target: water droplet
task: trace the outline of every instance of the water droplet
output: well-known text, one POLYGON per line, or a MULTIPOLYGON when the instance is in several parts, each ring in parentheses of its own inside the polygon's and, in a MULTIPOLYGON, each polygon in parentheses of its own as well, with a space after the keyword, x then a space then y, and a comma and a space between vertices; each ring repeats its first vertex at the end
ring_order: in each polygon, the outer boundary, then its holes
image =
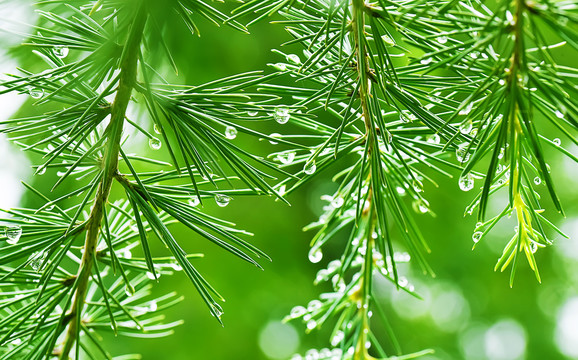
MULTIPOLYGON (((268 136, 271 138, 275 138, 275 139, 283 137, 282 136, 282 135, 278 133, 273 133, 268 136)), ((269 140, 270 144, 275 145, 276 145, 278 144, 279 143, 273 140, 269 140)))
POLYGON ((278 192, 278 194, 282 196, 286 194, 286 185, 284 184, 280 186, 277 192, 278 192))
POLYGON ((314 300, 310 301, 307 307, 307 311, 309 312, 313 312, 321 308, 322 306, 322 302, 318 300, 314 300))
POLYGON ((340 330, 336 332, 336 334, 332 337, 331 341, 331 345, 335 347, 339 345, 344 338, 344 332, 340 330))
POLYGON ((29 89, 29 95, 34 99, 41 99, 44 95, 44 90, 40 88, 35 88, 33 87, 29 89))
POLYGON ((36 174, 39 175, 44 175, 46 172, 46 167, 42 166, 41 166, 37 168, 36 174))
POLYGON ((405 252, 398 252, 394 253, 394 261, 397 263, 406 263, 410 261, 411 259, 411 257, 409 253, 405 252))
POLYGON ((177 263, 173 263, 175 264, 171 264, 171 267, 174 269, 172 270, 178 271, 182 271, 183 269, 181 265, 177 263))
POLYGON ((216 194, 214 198, 215 198, 215 202, 216 202, 218 206, 222 207, 226 207, 229 203, 232 198, 230 196, 222 194, 216 194))
POLYGON ((411 111, 407 110, 402 110, 401 113, 400 118, 404 123, 408 123, 417 120, 417 118, 411 111))
POLYGON ((13 340, 9 343, 14 346, 18 346, 22 344, 22 340, 19 338, 13 340))
POLYGON ((473 127, 473 123, 471 119, 468 119, 468 120, 461 124, 459 128, 460 132, 463 134, 468 134, 472 131, 473 127))
MULTIPOLYGON (((471 102, 469 103, 459 111, 459 115, 468 115, 471 111, 473 109, 473 105, 475 105, 471 102)), ((466 132, 469 133, 469 132, 470 131, 466 132)))
POLYGON ((55 45, 52 50, 55 56, 61 59, 66 58, 69 53, 69 48, 65 46, 61 45, 55 45))
POLYGON ((561 140, 558 138, 554 138, 552 142, 557 146, 560 146, 561 144, 561 140))
POLYGON ((469 53, 469 56, 473 59, 477 59, 479 56, 479 52, 474 51, 474 52, 469 53))
POLYGON ((431 144, 439 144, 440 142, 440 136, 437 134, 432 134, 427 137, 427 142, 431 144))
POLYGON ((406 192, 405 188, 399 186, 395 188, 397 189, 396 190, 399 195, 405 195, 406 193, 406 192))
POLYGON ((441 44, 443 44, 447 43, 448 39, 447 36, 440 36, 436 38, 436 41, 441 44))
POLYGON ((258 111, 247 111, 247 113, 248 115, 253 117, 258 115, 258 111))
POLYGON ((538 248, 537 244, 535 244, 537 243, 533 241, 531 242, 530 243, 530 249, 531 253, 536 253, 536 252, 538 248))
POLYGON ((543 180, 539 177, 537 175, 534 179, 535 186, 536 185, 540 185, 542 181, 543 180))
POLYGON ((427 58, 423 59, 419 62, 423 65, 425 65, 430 64, 433 60, 433 58, 427 58))
POLYGON ((469 161, 471 155, 467 150, 467 144, 461 144, 456 150, 456 158, 459 162, 464 163, 468 161, 469 161))
POLYGON ((474 186, 474 180, 473 176, 469 173, 464 176, 460 177, 458 182, 459 186, 459 188, 463 191, 470 191, 474 186))
POLYGON ((426 201, 422 199, 417 199, 412 203, 412 207, 415 212, 423 214, 428 212, 428 205, 426 201))
POLYGON ((155 312, 153 311, 157 311, 158 307, 158 305, 156 301, 152 301, 152 303, 151 301, 148 307, 148 311, 155 312))
POLYGON ((285 124, 289 121, 290 117, 290 115, 289 108, 285 107, 277 107, 274 112, 273 116, 277 123, 281 124, 285 124))
POLYGON ((225 130, 225 137, 228 139, 232 140, 236 138, 237 134, 237 129, 231 126, 227 126, 225 130))
POLYGON ((338 197, 334 199, 333 199, 331 203, 332 207, 336 208, 340 208, 342 207, 344 203, 344 199, 342 197, 338 197))
POLYGON ((310 262, 312 263, 316 263, 320 262, 323 257, 323 253, 322 253, 321 249, 317 248, 312 248, 309 252, 308 257, 310 262))
POLYGON ((29 266, 35 271, 39 272, 43 263, 47 256, 47 253, 43 251, 44 252, 36 252, 31 255, 28 260, 30 261, 29 266))
POLYGON ((423 184, 418 180, 414 179, 412 182, 412 186, 414 190, 416 193, 420 193, 423 192, 423 184))
POLYGON ((472 239, 474 243, 478 243, 481 239, 483 235, 483 232, 479 231, 473 232, 472 239))
POLYGON ((312 175, 316 170, 316 165, 314 160, 305 164, 303 169, 304 173, 308 175, 312 175))
POLYGON ((287 69, 287 65, 284 63, 276 63, 271 65, 273 68, 279 71, 286 71, 287 69))
POLYGON ((16 225, 12 226, 8 226, 5 230, 6 235, 7 239, 6 241, 8 244, 15 245, 19 240, 22 234, 22 229, 19 225, 16 225))
POLYGON ((158 138, 154 137, 149 139, 149 144, 150 148, 154 150, 158 150, 161 148, 162 144, 160 140, 158 138))
POLYGON ((160 134, 162 133, 161 129, 158 124, 155 123, 153 126, 153 129, 156 134, 160 134))
POLYGON ((306 325, 307 329, 310 330, 311 330, 317 327, 317 322, 314 320, 309 320, 306 325))
POLYGON ((130 297, 131 295, 132 297, 135 293, 135 290, 133 286, 130 284, 126 284, 125 287, 125 294, 130 297))
POLYGON ((385 34, 381 36, 381 38, 385 43, 388 46, 395 46, 396 44, 395 42, 389 35, 385 34))
POLYGON ((287 165, 292 163, 294 161, 296 154, 295 152, 291 151, 288 152, 280 153, 277 155, 277 159, 283 164, 287 165))
POLYGON ((299 56, 295 54, 289 54, 286 56, 286 60, 290 63, 294 65, 298 65, 301 64, 301 61, 299 56))
POLYGON ((291 309, 290 316, 292 318, 297 318, 303 316, 307 311, 305 307, 301 306, 296 306, 291 309))
POLYGON ((188 204, 193 207, 195 207, 199 205, 200 204, 200 200, 198 196, 197 195, 193 195, 188 201, 188 204))
POLYGON ((564 117, 564 115, 561 111, 557 110, 556 109, 555 116, 561 119, 565 118, 564 117))
POLYGON ((211 303, 210 305, 211 309, 211 314, 216 317, 220 319, 224 312, 222 308, 219 304, 215 303, 211 303))
POLYGON ((149 272, 146 273, 146 276, 151 280, 157 280, 160 275, 161 274, 157 274, 155 278, 155 274, 149 271, 149 272))

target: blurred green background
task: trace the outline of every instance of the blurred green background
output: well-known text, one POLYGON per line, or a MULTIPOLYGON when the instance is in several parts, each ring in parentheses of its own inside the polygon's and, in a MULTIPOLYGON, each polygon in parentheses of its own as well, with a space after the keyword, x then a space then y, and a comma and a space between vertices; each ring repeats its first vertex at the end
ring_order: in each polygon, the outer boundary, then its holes
MULTIPOLYGON (((513 290, 508 287, 509 273, 495 273, 493 267, 512 231, 513 224, 505 224, 472 250, 471 234, 475 224, 474 216, 463 217, 463 210, 474 194, 459 191, 457 180, 437 177, 439 188, 426 185, 425 193, 436 216, 415 215, 433 251, 428 260, 437 275, 435 279, 424 276, 416 269, 401 266, 402 270, 425 300, 420 301, 396 291, 386 281, 377 281, 376 289, 404 351, 411 352, 433 347, 436 353, 423 359, 497 359, 578 359, 578 243, 554 235, 555 246, 538 251, 537 258, 543 283, 539 285, 525 262, 520 262, 513 290)), ((318 173, 315 181, 289 197, 290 207, 270 198, 236 198, 225 209, 208 206, 208 211, 237 223, 239 227, 255 233, 251 241, 270 255, 273 261, 262 263, 266 271, 260 271, 204 241, 197 250, 206 254, 204 259, 196 260, 196 266, 227 300, 224 306, 223 327, 213 318, 184 274, 161 278, 154 291, 159 295, 176 289, 187 298, 165 313, 168 321, 184 319, 185 323, 176 329, 174 336, 158 339, 135 339, 105 335, 104 341, 114 354, 141 353, 146 360, 167 359, 287 359, 294 353, 328 346, 326 332, 305 335, 302 323, 281 324, 280 320, 296 305, 304 305, 327 288, 312 286, 315 275, 331 258, 314 265, 307 260, 308 245, 313 233, 303 233, 300 228, 317 219, 323 204, 319 196, 332 192, 331 173, 318 173)), ((262 22, 251 28, 252 35, 241 34, 225 26, 218 29, 204 21, 200 21, 201 37, 190 35, 182 24, 172 23, 165 34, 179 69, 179 75, 168 76, 174 82, 197 84, 244 71, 266 69, 266 64, 283 60, 269 50, 290 39, 281 26, 262 22)), ((572 237, 578 232, 578 168, 570 161, 552 152, 550 162, 568 218, 556 217, 551 208, 546 211, 572 237)), ((13 187, 22 187, 9 179, 30 176, 31 171, 23 170, 21 154, 2 139, 0 143, 3 205, 15 199, 6 200, 13 187)), ((55 180, 47 175, 26 180, 47 191, 55 180)), ((33 69, 38 59, 17 52, 20 61, 33 69)), ((14 66, 9 55, 1 51, 3 74, 14 66)), ((196 235, 177 227, 174 234, 184 242, 196 235)), ((265 142, 253 142, 251 146, 265 150, 271 147, 265 142)), ((35 199, 25 194, 21 202, 32 207, 35 199)), ((166 63, 158 69, 163 74, 171 73, 170 67, 166 63)), ((13 101, 3 96, 0 103, 5 109, 13 101)), ((15 41, 3 39, 1 45, 4 50, 15 41)), ((139 145, 142 151, 150 151, 142 138, 139 145)), ((25 108, 16 115, 25 116, 30 110, 25 108)), ((34 16, 23 9, 22 16, 34 16)), ((271 121, 271 133, 276 124, 271 121)), ((568 149, 576 154, 576 147, 568 149)))

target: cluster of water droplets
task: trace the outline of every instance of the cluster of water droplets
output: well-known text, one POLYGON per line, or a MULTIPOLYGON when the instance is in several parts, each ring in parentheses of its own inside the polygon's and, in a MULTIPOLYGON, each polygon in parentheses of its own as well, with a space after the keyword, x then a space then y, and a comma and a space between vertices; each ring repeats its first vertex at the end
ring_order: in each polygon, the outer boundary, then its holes
POLYGON ((327 349, 329 348, 323 348, 318 350, 316 349, 311 349, 306 352, 303 356, 299 354, 295 354, 289 359, 292 360, 342 360, 342 350, 339 348, 327 349))
POLYGON ((337 273, 339 269, 340 269, 342 265, 340 260, 332 260, 325 269, 320 269, 316 275, 315 281, 315 285, 323 281, 327 281, 331 276, 337 274, 337 278, 333 279, 334 285, 337 285, 340 279, 340 277, 337 273))
POLYGON ((22 233, 22 228, 18 225, 11 225, 4 227, 0 228, 0 235, 4 237, 6 237, 6 242, 11 245, 13 245, 17 244, 21 237, 22 233))

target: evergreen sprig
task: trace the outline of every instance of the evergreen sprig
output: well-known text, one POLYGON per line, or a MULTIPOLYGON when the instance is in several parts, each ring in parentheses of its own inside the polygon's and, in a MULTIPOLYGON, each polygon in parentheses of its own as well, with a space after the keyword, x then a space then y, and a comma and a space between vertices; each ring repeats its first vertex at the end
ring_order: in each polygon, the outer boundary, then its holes
POLYGON ((397 289, 419 298, 418 292, 398 267, 398 263, 413 262, 426 274, 434 275, 427 261, 428 246, 416 217, 431 212, 424 190, 437 186, 432 175, 457 176, 459 189, 474 190, 477 179, 483 183, 466 214, 478 209, 478 224, 473 235, 474 245, 501 220, 515 214, 518 227, 495 267, 503 271, 512 263, 511 286, 520 253, 524 254, 540 282, 534 251, 551 243, 546 228, 562 233, 543 214, 540 186, 544 183, 555 210, 563 211, 547 161, 544 144, 576 161, 578 157, 541 133, 543 126, 551 126, 576 145, 576 68, 560 60, 559 48, 575 53, 578 17, 576 1, 550 1, 500 0, 491 6, 482 1, 376 0, 250 0, 237 7, 230 16, 200 0, 146 1, 41 1, 41 20, 26 43, 49 67, 37 74, 23 70, 0 84, 0 93, 15 92, 30 94, 41 115, 2 121, 0 130, 21 147, 42 157, 35 172, 59 171, 53 189, 64 193, 55 197, 25 185, 45 203, 38 209, 5 209, 0 265, 3 358, 79 358, 83 352, 94 358, 111 358, 97 339, 97 332, 108 330, 128 336, 165 336, 177 323, 166 323, 156 312, 181 300, 175 293, 150 300, 150 282, 176 271, 184 271, 216 318, 221 321, 221 296, 193 265, 200 254, 188 254, 183 243, 169 231, 176 221, 217 246, 256 266, 267 255, 246 241, 247 232, 236 229, 232 223, 209 215, 197 206, 213 199, 223 207, 235 196, 270 195, 281 201, 322 172, 331 172, 339 189, 322 197, 328 202, 321 217, 305 229, 316 229, 308 259, 317 264, 328 247, 341 250, 317 275, 315 283, 327 282, 331 289, 307 305, 295 307, 286 320, 301 318, 309 332, 322 326, 332 326, 331 349, 309 350, 310 357, 326 359, 409 359, 430 353, 428 349, 405 355, 375 294, 376 277, 383 277, 397 289), (274 15, 292 38, 283 45, 302 48, 304 56, 273 50, 281 59, 268 70, 243 73, 196 86, 171 84, 156 72, 153 44, 160 44, 168 62, 175 66, 162 32, 169 13, 178 15, 192 33, 198 33, 197 17, 246 32, 250 24, 274 15), (127 153, 128 127, 145 136, 154 151, 166 147, 169 161, 127 153), (240 133, 278 145, 278 151, 261 155, 231 141, 240 133), (503 211, 487 220, 489 200, 506 194, 503 211), (129 118, 128 107, 143 106, 150 122, 129 118), (261 123, 275 120, 281 133, 264 134, 261 123), (170 256, 155 254, 150 242, 158 240, 169 249, 170 256), (386 326, 387 334, 375 333, 374 320, 386 326))
MULTIPOLYGON (((97 332, 113 330, 115 334, 150 337, 168 335, 179 322, 166 323, 158 312, 180 300, 174 292, 156 299, 150 297, 151 284, 163 274, 182 271, 188 276, 213 315, 220 321, 223 311, 218 301, 224 300, 191 263, 201 254, 189 254, 167 227, 179 221, 200 236, 260 268, 255 258, 268 257, 244 239, 249 233, 234 228, 232 223, 210 216, 195 206, 213 198, 219 206, 226 206, 234 195, 276 194, 268 182, 273 178, 263 170, 278 171, 271 163, 231 143, 239 130, 258 136, 257 132, 231 126, 240 112, 253 111, 273 97, 235 91, 235 78, 188 88, 168 84, 153 71, 153 65, 147 62, 147 44, 156 39, 160 25, 157 4, 147 1, 116 2, 112 1, 84 2, 47 1, 42 3, 41 20, 26 43, 49 67, 40 73, 31 73, 24 70, 1 83, 2 93, 14 91, 29 94, 43 113, 32 117, 2 121, 2 131, 24 149, 38 154, 43 162, 35 166, 37 176, 56 169, 58 178, 51 190, 62 190, 63 194, 55 198, 27 185, 45 203, 40 208, 5 210, 3 233, 8 245, 1 247, 2 311, 2 358, 79 358, 83 354, 96 358, 112 358, 98 340, 97 332), (129 126, 148 137, 151 148, 156 151, 165 143, 171 156, 171 163, 126 153, 126 130, 129 126), (139 103, 145 104, 153 124, 130 118, 127 109, 139 103), (155 254, 151 242, 159 239, 169 250, 170 256, 155 254), (162 137, 162 141, 146 129, 152 126, 162 137), (255 105, 247 107, 243 102, 253 97, 255 105), (142 163, 157 169, 143 172, 142 163), (152 83, 158 77, 164 85, 152 83), (135 249, 140 257, 132 257, 135 249)), ((191 30, 197 31, 194 12, 218 24, 227 19, 223 13, 201 1, 174 1, 170 5, 191 30)), ((234 28, 244 31, 244 27, 236 22, 228 22, 234 28)))

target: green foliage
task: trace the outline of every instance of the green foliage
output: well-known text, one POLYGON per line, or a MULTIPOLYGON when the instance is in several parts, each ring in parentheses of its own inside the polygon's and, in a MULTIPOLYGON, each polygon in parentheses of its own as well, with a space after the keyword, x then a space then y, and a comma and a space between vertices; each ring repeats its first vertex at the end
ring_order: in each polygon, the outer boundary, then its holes
POLYGON ((561 233, 542 213, 551 208, 563 212, 543 144, 577 161, 577 156, 541 134, 544 127, 552 127, 576 145, 577 69, 565 63, 559 49, 577 55, 578 5, 572 1, 550 2, 500 1, 490 4, 480 1, 393 1, 251 0, 237 7, 230 16, 203 1, 79 1, 42 1, 39 22, 25 44, 44 60, 47 68, 35 74, 24 70, 0 84, 0 93, 16 92, 32 96, 40 115, 3 121, 0 129, 17 145, 42 157, 35 172, 59 171, 50 195, 26 186, 46 203, 38 209, 5 209, 4 246, 0 247, 0 269, 3 358, 107 358, 111 358, 97 333, 112 330, 116 335, 166 336, 177 323, 166 323, 158 312, 182 299, 174 293, 151 299, 152 284, 159 276, 184 271, 217 321, 221 321, 223 298, 194 265, 200 254, 189 254, 184 240, 174 236, 170 224, 179 223, 200 237, 260 268, 259 259, 269 257, 245 240, 249 234, 223 219, 211 216, 199 206, 213 200, 224 207, 235 197, 267 195, 281 201, 322 172, 330 172, 338 186, 318 221, 305 228, 315 230, 308 259, 317 264, 326 253, 338 254, 318 273, 315 283, 326 282, 332 290, 291 312, 286 319, 303 319, 308 332, 321 327, 331 328, 331 349, 317 354, 320 358, 365 359, 409 359, 430 353, 429 349, 405 356, 373 289, 380 276, 398 290, 419 298, 417 291, 397 265, 411 260, 426 274, 435 274, 427 262, 428 246, 415 215, 432 213, 423 186, 437 185, 433 178, 459 176, 459 187, 466 192, 482 183, 466 214, 478 209, 478 224, 473 235, 474 245, 489 234, 497 223, 515 214, 517 226, 495 268, 503 271, 512 264, 510 287, 522 252, 540 282, 534 252, 550 244, 548 228, 561 233), (177 17, 192 33, 199 34, 199 18, 247 32, 251 24, 273 15, 292 37, 285 46, 304 49, 305 57, 274 50, 281 59, 268 70, 243 73, 196 86, 172 84, 158 71, 158 50, 164 51, 165 61, 177 68, 163 35, 167 22, 177 17), (127 129, 146 136, 153 151, 165 147, 170 161, 126 153, 132 139, 127 129), (232 141, 239 134, 249 139, 276 142, 281 150, 266 155, 232 141), (503 210, 488 219, 488 203, 503 200, 503 210), (265 122, 277 121, 281 133, 265 134, 265 122), (133 107, 145 109, 146 117, 130 118, 133 107), (157 240, 168 249, 165 254, 154 251, 157 240), (552 205, 541 205, 542 193, 548 193, 552 205), (387 329, 385 334, 374 331, 376 322, 387 329))

